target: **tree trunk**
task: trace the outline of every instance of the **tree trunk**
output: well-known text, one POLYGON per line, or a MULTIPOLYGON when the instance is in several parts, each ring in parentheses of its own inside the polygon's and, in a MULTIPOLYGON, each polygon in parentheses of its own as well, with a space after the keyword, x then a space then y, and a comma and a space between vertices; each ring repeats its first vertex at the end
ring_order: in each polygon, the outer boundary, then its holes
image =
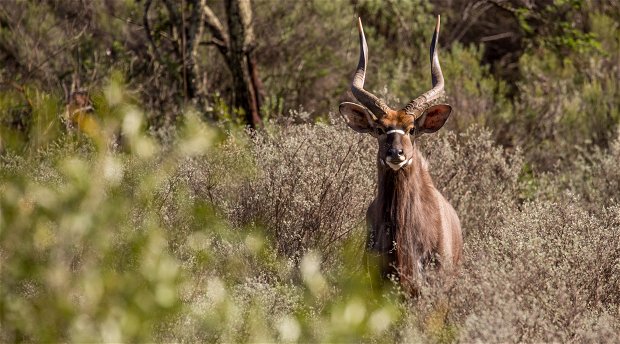
POLYGON ((264 96, 263 86, 259 76, 254 50, 256 44, 252 26, 252 10, 250 0, 226 0, 225 7, 227 16, 228 34, 224 30, 223 25, 209 6, 203 3, 204 17, 207 26, 213 35, 211 43, 217 46, 219 50, 224 56, 228 67, 232 75, 234 89, 233 106, 244 113, 246 123, 253 128, 262 127, 261 112, 262 100, 264 96))
POLYGON ((184 23, 181 29, 184 30, 183 35, 184 44, 183 57, 183 63, 184 91, 187 99, 193 99, 197 97, 197 81, 195 55, 195 50, 198 45, 198 41, 200 38, 201 23, 202 21, 201 8, 199 0, 185 0, 189 6, 190 10, 190 14, 189 18, 183 18, 184 23))
POLYGON ((253 51, 256 43, 251 23, 252 19, 252 15, 251 4, 249 0, 226 0, 226 9, 227 13, 230 42, 229 46, 228 65, 231 71, 235 90, 234 99, 234 105, 243 111, 245 116, 246 121, 251 127, 256 128, 262 126, 260 111, 262 87, 258 75, 253 51))
POLYGON ((256 102, 257 100, 257 107, 259 110, 259 115, 261 112, 262 105, 265 97, 264 87, 262 82, 259 76, 258 69, 258 65, 256 61, 255 55, 250 52, 247 56, 248 66, 252 80, 252 86, 257 97, 256 102))

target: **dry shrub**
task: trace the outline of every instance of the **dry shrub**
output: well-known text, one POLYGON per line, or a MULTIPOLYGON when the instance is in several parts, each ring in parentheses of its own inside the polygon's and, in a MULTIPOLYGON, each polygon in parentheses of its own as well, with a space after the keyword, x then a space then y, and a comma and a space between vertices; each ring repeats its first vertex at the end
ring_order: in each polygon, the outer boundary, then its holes
POLYGON ((608 207, 617 204, 620 199, 620 171, 617 167, 620 160, 620 131, 618 131, 614 140, 610 142, 609 149, 600 149, 586 150, 575 156, 569 161, 565 162, 566 168, 543 174, 537 177, 535 181, 536 187, 533 193, 533 198, 549 200, 555 200, 564 198, 567 192, 579 195, 583 198, 582 204, 586 209, 597 211, 602 207, 608 207))
MULTIPOLYGON (((289 257, 299 257, 310 248, 320 249, 327 256, 357 228, 363 228, 365 210, 374 195, 376 187, 375 167, 376 143, 370 136, 356 134, 337 118, 332 125, 275 125, 273 131, 253 133, 250 143, 244 135, 233 135, 215 152, 206 158, 189 160, 183 163, 182 171, 194 195, 219 207, 234 226, 262 226, 273 239, 279 252, 289 257)), ((480 128, 473 128, 458 136, 452 132, 424 137, 420 143, 422 151, 428 156, 431 172, 438 188, 457 209, 466 235, 485 236, 494 231, 504 218, 497 215, 505 209, 514 209, 518 201, 519 189, 518 179, 522 164, 521 153, 508 153, 493 143, 490 131, 480 128)))
POLYGON ((227 190, 229 201, 225 210, 230 221, 236 225, 262 225, 275 241, 279 252, 287 256, 297 258, 310 248, 319 248, 329 257, 341 242, 363 222, 363 215, 374 190, 374 153, 371 139, 354 133, 339 121, 334 125, 295 125, 282 127, 274 133, 255 133, 250 151, 257 167, 257 176, 235 185, 227 190))
POLYGON ((599 152, 593 155, 590 165, 591 176, 589 176, 591 180, 591 185, 582 182, 580 191, 582 191, 589 202, 594 205, 607 205, 616 204, 620 199, 620 170, 617 168, 620 161, 620 130, 607 152, 599 152))
POLYGON ((421 143, 422 150, 427 154, 427 158, 430 164, 429 170, 437 187, 455 208, 460 218, 465 236, 485 236, 495 231, 503 216, 497 216, 505 209, 513 209, 519 200, 518 196, 520 191, 519 176, 522 166, 522 156, 519 151, 510 153, 495 144, 489 130, 477 127, 473 127, 458 136, 453 132, 444 132, 437 136, 429 136, 424 138, 421 143))
MULTIPOLYGON (((200 160, 191 160, 184 163, 183 170, 195 195, 220 207, 234 226, 257 225, 264 227, 277 243, 278 251, 288 256, 297 257, 309 248, 318 248, 328 255, 334 244, 346 238, 354 228, 363 226, 365 210, 374 195, 376 187, 375 167, 376 143, 371 137, 357 134, 344 125, 338 117, 333 125, 300 125, 278 126, 274 133, 261 132, 253 134, 252 142, 246 142, 242 137, 232 136, 210 157, 200 160)), ((475 127, 458 136, 452 132, 426 137, 421 140, 421 149, 428 157, 431 172, 437 186, 458 211, 466 233, 472 230, 472 235, 484 235, 494 230, 501 219, 497 214, 505 207, 514 207, 518 201, 519 187, 518 180, 522 162, 520 153, 507 153, 500 147, 493 144, 490 131, 475 127)))
POLYGON ((452 282, 432 276, 421 298, 409 302, 403 323, 397 330, 399 338, 406 342, 492 342, 593 342, 616 343, 620 338, 620 277, 620 243, 617 239, 617 231, 620 226, 620 210, 617 205, 594 212, 585 211, 582 199, 573 196, 557 202, 536 201, 525 204, 522 209, 503 213, 504 223, 496 229, 493 236, 471 236, 466 237, 465 258, 459 276, 452 282))
MULTIPOLYGON (((375 140, 349 130, 339 119, 330 124, 271 125, 261 133, 234 133, 201 156, 183 154, 188 143, 200 143, 201 131, 189 138, 181 137, 170 150, 147 159, 137 154, 78 152, 71 141, 30 158, 6 157, 2 159, 5 190, 20 190, 11 185, 31 185, 38 192, 20 191, 34 200, 46 190, 60 197, 83 184, 94 191, 77 193, 71 207, 59 202, 52 210, 39 209, 34 216, 13 197, 14 210, 25 229, 11 234, 3 250, 13 255, 6 266, 16 266, 17 259, 36 262, 42 274, 35 276, 44 290, 53 290, 58 300, 71 304, 76 313, 52 318, 60 323, 78 324, 80 312, 93 312, 66 301, 67 289, 74 295, 86 295, 81 285, 92 271, 114 273, 119 268, 128 270, 122 283, 102 294, 102 309, 120 309, 150 321, 149 330, 133 333, 133 327, 122 328, 122 338, 167 341, 350 341, 449 342, 453 341, 512 342, 617 342, 620 338, 620 243, 616 237, 620 222, 616 183, 620 179, 615 168, 620 150, 616 142, 608 152, 598 152, 591 165, 569 182, 547 178, 543 193, 532 193, 532 201, 523 201, 522 158, 520 152, 508 152, 492 143, 490 131, 475 127, 458 136, 450 131, 424 137, 419 144, 429 161, 435 184, 456 208, 465 229, 464 261, 459 276, 449 283, 431 276, 421 298, 402 301, 365 284, 360 271, 365 210, 375 191, 375 140), (52 288, 44 284, 47 269, 58 268, 36 257, 38 250, 13 250, 15 243, 36 239, 37 223, 53 223, 60 236, 73 237, 64 224, 78 214, 91 214, 94 240, 58 242, 49 248, 67 255, 57 262, 59 267, 76 266, 69 288, 52 288), (175 307, 163 312, 129 307, 122 301, 157 296, 157 292, 145 295, 144 282, 136 267, 143 261, 142 254, 162 255, 180 276, 169 287, 175 291, 175 307), (83 170, 75 181, 53 162, 66 154, 80 156, 83 170), (111 162, 122 167, 121 179, 105 182, 91 176, 111 162), (576 185, 572 190, 589 190, 581 196, 567 196, 564 185, 576 185), (109 255, 109 266, 98 261, 101 254, 109 255)), ((46 317, 24 301, 15 307, 33 312, 31 316, 10 320, 7 341, 24 331, 24 338, 98 339, 98 332, 76 328, 75 334, 55 323, 62 331, 45 333, 31 327, 33 316, 46 317)), ((2 277, 10 283, 6 300, 27 300, 20 288, 31 278, 26 269, 13 277, 7 269, 2 277)), ((35 303, 39 308, 59 309, 43 294, 35 303)), ((104 321, 108 314, 104 312, 93 324, 104 321)), ((157 280, 150 287, 157 290, 157 280)))
POLYGON ((411 304, 401 334, 412 341, 420 335, 432 341, 530 342, 571 341, 617 342, 620 337, 619 319, 620 291, 620 243, 616 238, 620 223, 620 214, 617 201, 617 179, 618 144, 614 143, 608 153, 600 152, 592 157, 588 168, 568 180, 547 175, 533 201, 523 204, 524 182, 519 178, 523 159, 519 153, 508 154, 490 141, 489 133, 483 129, 471 129, 458 139, 453 133, 443 134, 438 142, 432 138, 423 146, 432 153, 429 159, 436 184, 455 206, 463 223, 465 234, 464 263, 456 284, 430 285, 424 297, 411 304), (585 196, 576 196, 565 191, 567 185, 585 196))
MULTIPOLYGON (((617 341, 620 333, 618 328, 620 297, 620 243, 613 238, 620 224, 619 208, 610 195, 618 191, 609 187, 615 182, 614 166, 619 150, 616 143, 608 153, 600 152, 597 158, 600 163, 588 170, 589 185, 596 185, 583 197, 569 195, 561 190, 567 181, 550 178, 541 186, 550 197, 534 192, 530 202, 524 201, 523 159, 520 151, 507 151, 493 143, 490 130, 474 127, 459 135, 452 132, 429 135, 420 140, 420 148, 427 156, 435 183, 457 210, 463 225, 465 237, 465 258, 459 277, 450 284, 431 276, 422 297, 402 304, 404 318, 388 335, 406 341, 476 341, 491 342, 514 341, 617 341), (599 208, 587 205, 594 199, 598 200, 599 208)), ((328 275, 337 271, 329 267, 347 265, 338 254, 347 239, 363 240, 362 230, 365 210, 375 191, 375 143, 372 138, 355 134, 337 119, 332 125, 274 125, 267 132, 253 133, 249 142, 241 136, 232 136, 211 156, 202 160, 192 160, 183 166, 192 197, 216 204, 236 228, 258 226, 264 228, 279 256, 297 259, 310 249, 322 251, 328 275), (255 166, 245 170, 238 165, 255 166)), ((260 307, 274 307, 273 294, 280 288, 290 288, 279 272, 251 265, 251 256, 236 253, 239 249, 232 247, 226 256, 241 260, 239 264, 217 263, 239 270, 242 276, 255 276, 239 282, 238 290, 255 289, 254 283, 266 288, 265 300, 273 300, 260 307)), ((303 307, 298 299, 284 306, 282 313, 303 307)), ((240 303, 250 294, 242 293, 233 297, 240 303)), ((577 184, 584 174, 580 174, 572 183, 577 184)))
MULTIPOLYGON (((183 168, 193 191, 199 197, 219 206, 234 226, 261 225, 272 235, 280 252, 290 256, 299 256, 309 248, 319 248, 327 255, 336 241, 346 238, 354 228, 363 226, 365 210, 375 193, 375 168, 376 142, 371 137, 357 134, 344 125, 338 117, 333 125, 300 125, 278 126, 274 133, 253 133, 252 143, 248 143, 241 137, 232 136, 219 150, 206 159, 186 161, 183 168), (252 163, 256 164, 255 168, 248 172, 252 163)), ((490 131, 475 127, 458 136, 452 132, 426 137, 421 140, 421 149, 428 157, 431 172, 437 186, 457 209, 466 233, 473 229, 472 235, 481 235, 493 231, 501 217, 496 216, 501 209, 517 205, 519 190, 518 178, 522 163, 521 153, 508 153, 493 143, 490 131)))
POLYGON ((576 341, 617 342, 620 334, 618 324, 618 307, 620 303, 620 264, 620 243, 615 238, 620 221, 617 206, 594 213, 589 213, 582 209, 579 198, 572 197, 560 202, 533 202, 525 205, 523 210, 512 212, 504 225, 499 228, 495 238, 480 238, 468 241, 465 264, 461 280, 454 292, 452 308, 458 315, 462 328, 461 338, 466 342, 477 340, 486 342, 523 341, 529 342, 576 341))

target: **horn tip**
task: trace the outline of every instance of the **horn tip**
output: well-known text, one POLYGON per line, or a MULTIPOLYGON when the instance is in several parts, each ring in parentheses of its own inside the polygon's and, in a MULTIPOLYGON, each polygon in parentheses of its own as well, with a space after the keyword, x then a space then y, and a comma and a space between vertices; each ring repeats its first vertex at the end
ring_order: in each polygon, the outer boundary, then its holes
POLYGON ((438 32, 439 32, 440 26, 440 14, 438 14, 437 17, 437 19, 435 31, 438 32))
POLYGON ((358 27, 361 32, 363 30, 361 17, 358 17, 358 27))

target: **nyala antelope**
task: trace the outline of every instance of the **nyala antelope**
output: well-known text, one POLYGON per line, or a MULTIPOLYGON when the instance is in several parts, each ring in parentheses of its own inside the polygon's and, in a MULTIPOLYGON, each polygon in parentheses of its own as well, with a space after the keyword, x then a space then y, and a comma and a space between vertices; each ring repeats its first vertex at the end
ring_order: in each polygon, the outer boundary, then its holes
POLYGON ((410 102, 400 110, 394 110, 384 101, 363 88, 368 56, 368 49, 360 18, 359 23, 360 57, 351 87, 352 94, 363 105, 347 102, 340 104, 339 110, 349 127, 360 133, 368 133, 378 140, 377 166, 378 174, 378 193, 368 209, 366 219, 369 227, 367 249, 371 255, 378 256, 382 275, 397 277, 405 290, 416 293, 424 271, 432 265, 442 270, 451 270, 459 263, 462 253, 462 236, 460 222, 454 209, 435 187, 429 174, 427 162, 418 149, 415 141, 420 135, 435 132, 443 126, 451 112, 451 105, 434 103, 444 94, 444 80, 437 53, 437 45, 440 23, 439 15, 430 47, 432 88, 410 102))

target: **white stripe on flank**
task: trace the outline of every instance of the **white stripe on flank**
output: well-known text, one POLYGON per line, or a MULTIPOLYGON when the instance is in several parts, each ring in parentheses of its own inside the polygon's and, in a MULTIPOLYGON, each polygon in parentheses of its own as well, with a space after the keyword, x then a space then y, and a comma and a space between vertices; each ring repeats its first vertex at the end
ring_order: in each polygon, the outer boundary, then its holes
POLYGON ((397 133, 401 134, 402 135, 403 135, 406 133, 402 130, 398 129, 392 129, 394 130, 390 130, 386 132, 386 134, 397 133))

